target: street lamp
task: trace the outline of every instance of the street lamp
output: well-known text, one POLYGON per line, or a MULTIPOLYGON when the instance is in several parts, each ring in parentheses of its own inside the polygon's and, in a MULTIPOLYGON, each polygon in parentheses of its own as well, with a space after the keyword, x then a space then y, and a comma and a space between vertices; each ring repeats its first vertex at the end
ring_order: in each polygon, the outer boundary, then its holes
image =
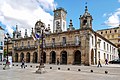
POLYGON ((7 68, 6 67, 7 65, 9 69, 9 65, 8 54, 8 44, 10 37, 10 36, 7 32, 5 37, 5 39, 4 37, 7 47, 7 56, 6 54, 7 58, 6 63, 3 69, 7 68))
POLYGON ((49 30, 48 32, 47 27, 45 30, 45 27, 42 23, 41 27, 41 31, 42 31, 41 35, 39 38, 38 43, 41 43, 40 42, 40 37, 41 37, 41 42, 42 40, 41 47, 41 55, 40 53, 39 49, 40 51, 39 47, 40 49, 40 45, 38 44, 38 51, 40 55, 40 64, 38 70, 37 69, 36 73, 41 73, 39 74, 44 73, 45 73, 45 71, 44 66, 45 68, 43 61, 43 53, 44 53, 43 49, 43 45, 44 33, 45 31, 45 34, 48 34, 49 30))

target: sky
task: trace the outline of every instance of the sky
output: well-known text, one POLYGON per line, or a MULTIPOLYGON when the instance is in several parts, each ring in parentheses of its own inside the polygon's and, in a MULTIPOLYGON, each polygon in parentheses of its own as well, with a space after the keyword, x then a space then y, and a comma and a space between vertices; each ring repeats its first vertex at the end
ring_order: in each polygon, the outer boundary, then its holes
POLYGON ((18 26, 19 31, 21 31, 23 37, 26 28, 29 36, 30 35, 32 26, 34 29, 35 23, 39 20, 40 20, 45 23, 46 26, 46 28, 49 23, 50 25, 51 30, 53 30, 53 10, 60 7, 65 8, 63 9, 67 10, 67 19, 66 17, 67 23, 67 27, 68 27, 70 19, 72 19, 73 23, 73 26, 77 29, 81 28, 80 27, 80 23, 79 19, 80 15, 83 15, 85 10, 85 6, 88 6, 88 10, 91 15, 92 15, 93 19, 92 27, 94 31, 98 30, 105 29, 113 27, 118 27, 118 26, 120 22, 120 0, 0 0, 0 26, 5 29, 5 33, 7 32, 12 35, 12 34, 15 29, 15 28, 17 24, 18 26), (88 2, 87 3, 87 4, 84 3, 88 2))

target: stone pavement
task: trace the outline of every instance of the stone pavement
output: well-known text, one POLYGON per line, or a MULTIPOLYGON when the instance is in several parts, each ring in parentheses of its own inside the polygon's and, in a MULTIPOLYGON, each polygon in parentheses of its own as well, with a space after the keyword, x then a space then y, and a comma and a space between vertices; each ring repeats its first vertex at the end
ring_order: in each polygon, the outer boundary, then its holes
POLYGON ((103 67, 98 68, 95 66, 85 66, 69 65, 52 65, 48 64, 44 65, 46 66, 45 68, 47 72, 42 74, 37 74, 34 72, 38 69, 35 67, 39 65, 40 64, 26 63, 27 67, 25 69, 21 69, 20 67, 21 63, 12 63, 15 65, 13 66, 9 69, 5 70, 1 69, 5 66, 4 65, 0 65, 0 80, 120 80, 120 65, 116 65, 112 64, 108 65, 103 65, 103 67), (108 71, 108 74, 105 74, 105 71, 108 71), (57 69, 60 68, 60 70, 57 69), (93 70, 93 72, 90 71, 93 70), (77 70, 79 69, 80 71, 77 70), (69 67, 69 71, 68 69, 69 67), (51 68, 53 69, 50 69, 51 68))

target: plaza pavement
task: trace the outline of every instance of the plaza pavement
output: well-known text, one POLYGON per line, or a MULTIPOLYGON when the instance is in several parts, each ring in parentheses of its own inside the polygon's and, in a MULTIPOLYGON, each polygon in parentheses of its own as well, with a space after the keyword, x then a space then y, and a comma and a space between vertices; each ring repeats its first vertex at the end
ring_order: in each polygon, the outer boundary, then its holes
POLYGON ((102 67, 96 67, 96 65, 90 66, 85 66, 81 65, 83 66, 75 65, 59 65, 45 64, 45 67, 46 73, 40 74, 36 74, 35 71, 39 68, 35 68, 40 65, 39 64, 27 63, 26 62, 27 67, 25 69, 21 69, 20 67, 21 63, 12 63, 15 65, 10 68, 11 69, 3 70, 4 65, 0 61, 0 80, 120 80, 120 64, 116 64, 102 65, 102 67), (108 71, 108 74, 105 74, 105 71, 108 71), (93 72, 90 71, 93 70, 93 72), (60 70, 57 69, 59 68, 60 70), (69 71, 68 69, 69 67, 69 71), (78 71, 79 70, 81 71, 78 71))

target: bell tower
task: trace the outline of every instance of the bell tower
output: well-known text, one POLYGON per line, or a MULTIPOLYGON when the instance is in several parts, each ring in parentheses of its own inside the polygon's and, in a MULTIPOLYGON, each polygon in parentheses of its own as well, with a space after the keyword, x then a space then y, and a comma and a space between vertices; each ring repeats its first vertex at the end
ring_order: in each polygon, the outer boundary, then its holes
POLYGON ((80 18, 80 27, 81 29, 86 28, 92 28, 92 19, 93 21, 92 17, 88 11, 88 9, 86 5, 85 8, 85 12, 82 16, 81 14, 79 20, 80 18))
POLYGON ((59 32, 66 31, 67 30, 66 23, 66 17, 67 11, 64 10, 64 8, 60 8, 62 7, 58 8, 55 10, 54 9, 54 14, 53 27, 53 31, 54 33, 59 32))

